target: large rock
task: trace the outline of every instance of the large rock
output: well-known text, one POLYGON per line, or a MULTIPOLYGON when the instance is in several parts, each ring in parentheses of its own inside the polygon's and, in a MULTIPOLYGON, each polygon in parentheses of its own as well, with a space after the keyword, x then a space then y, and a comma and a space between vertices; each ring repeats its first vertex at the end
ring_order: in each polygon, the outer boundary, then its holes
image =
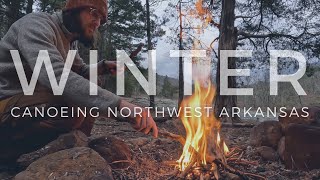
POLYGON ((39 159, 31 164, 26 170, 22 172, 15 176, 14 180, 23 180, 46 179, 52 179, 71 180, 75 179, 82 180, 95 180, 99 179, 112 180, 113 178, 111 169, 107 162, 101 157, 98 153, 91 149, 86 147, 78 147, 74 148, 61 151, 51 154, 39 159))
POLYGON ((61 135, 55 140, 51 142, 47 145, 41 149, 38 150, 21 156, 20 157, 17 161, 18 165, 22 167, 26 167, 36 160, 49 154, 51 154, 59 151, 76 147, 87 147, 88 145, 88 139, 86 135, 80 131, 76 130, 69 133, 61 135))
POLYGON ((252 128, 250 135, 250 144, 253 146, 259 147, 260 146, 268 146, 276 149, 278 145, 278 142, 282 136, 281 126, 279 122, 275 121, 266 121, 259 124, 252 128))
POLYGON ((286 110, 287 116, 278 118, 282 128, 284 132, 286 131, 288 126, 291 124, 295 124, 312 125, 320 125, 320 107, 313 107, 306 109, 303 112, 301 108, 300 109, 296 109, 296 112, 291 110, 286 110), (293 112, 298 113, 296 114, 290 114, 293 112), (306 116, 308 112, 309 116, 306 117, 306 116), (305 111, 307 112, 304 112, 305 111))
POLYGON ((320 168, 320 128, 318 127, 309 126, 296 124, 291 124, 293 125, 289 125, 285 137, 285 141, 284 160, 286 168, 294 169, 307 170, 315 169, 320 168))
POLYGON ((280 140, 278 144, 278 150, 277 151, 282 161, 283 159, 284 161, 284 157, 285 145, 285 136, 283 136, 280 140))
POLYGON ((262 158, 263 159, 269 161, 274 161, 278 160, 279 157, 277 153, 273 148, 265 146, 260 146, 262 147, 258 147, 256 151, 257 151, 257 152, 262 158))
POLYGON ((132 155, 131 151, 128 146, 125 142, 113 136, 109 136, 105 137, 101 137, 90 141, 88 146, 96 151, 110 164, 112 168, 119 169, 126 168, 130 166, 132 162, 132 155))
POLYGON ((88 139, 86 135, 82 132, 78 130, 76 130, 66 134, 64 134, 60 136, 54 141, 53 141, 47 145, 45 147, 49 153, 53 153, 64 149, 67 149, 75 147, 87 147, 88 145, 88 139))

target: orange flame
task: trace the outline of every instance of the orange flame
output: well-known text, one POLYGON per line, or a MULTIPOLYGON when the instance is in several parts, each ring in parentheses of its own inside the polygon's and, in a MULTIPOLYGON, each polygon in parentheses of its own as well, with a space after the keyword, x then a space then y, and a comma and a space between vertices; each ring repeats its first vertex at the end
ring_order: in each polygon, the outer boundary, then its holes
MULTIPOLYGON (((225 155, 226 155, 230 152, 228 147, 227 146, 225 142, 223 142, 223 151, 225 155)), ((217 134, 217 145, 219 149, 221 144, 221 139, 219 131, 217 134)))
POLYGON ((212 12, 209 11, 208 8, 203 6, 203 0, 197 0, 195 3, 195 9, 189 9, 189 14, 195 18, 200 19, 203 23, 202 27, 203 26, 204 27, 208 26, 208 25, 212 20, 213 19, 212 12))
MULTIPOLYGON (((219 132, 221 125, 220 121, 215 118, 213 111, 209 112, 207 108, 211 107, 214 99, 215 91, 215 87, 210 83, 206 86, 204 85, 210 75, 210 67, 208 71, 204 70, 212 64, 205 66, 198 66, 198 68, 193 68, 193 70, 197 69, 196 73, 193 72, 193 75, 196 75, 195 84, 195 90, 193 95, 186 98, 180 103, 181 112, 179 116, 186 130, 186 140, 182 154, 178 161, 180 170, 182 171, 192 163, 190 162, 196 162, 199 164, 207 164, 207 155, 212 155, 212 151, 216 151, 219 157, 229 154, 229 150, 226 144, 221 139, 219 132), (198 77, 197 75, 201 76, 203 77, 198 77)), ((196 0, 195 9, 189 10, 189 14, 195 18, 201 20, 202 24, 197 26, 199 36, 212 20, 212 15, 207 8, 203 8, 203 0, 196 0)), ((200 44, 200 40, 195 40, 194 43, 193 49, 199 49, 200 44)), ((198 59, 194 58, 192 62, 195 66, 198 59)), ((208 157, 209 159, 213 157, 208 157)))
POLYGON ((212 107, 212 104, 215 93, 215 89, 213 85, 209 84, 207 88, 200 86, 199 82, 195 82, 195 93, 191 96, 183 100, 180 106, 183 115, 188 114, 185 112, 187 107, 192 110, 190 111, 191 116, 182 116, 180 117, 184 126, 186 130, 186 141, 184 146, 182 155, 178 161, 180 169, 183 170, 189 165, 193 158, 198 157, 201 164, 206 164, 206 159, 208 143, 208 139, 211 134, 213 129, 220 129, 220 121, 216 120, 213 113, 214 112, 208 113, 208 108, 204 107, 212 107))
POLYGON ((225 142, 224 141, 223 146, 224 154, 226 155, 230 153, 230 151, 225 142))
POLYGON ((217 136, 217 142, 218 146, 220 146, 221 138, 220 137, 220 133, 218 133, 217 136))

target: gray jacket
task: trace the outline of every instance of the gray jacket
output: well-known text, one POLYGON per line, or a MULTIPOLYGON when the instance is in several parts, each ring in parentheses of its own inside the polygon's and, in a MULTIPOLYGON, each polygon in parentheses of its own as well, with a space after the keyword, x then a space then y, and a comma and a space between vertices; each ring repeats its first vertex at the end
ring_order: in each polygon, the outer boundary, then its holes
MULTIPOLYGON (((29 82, 38 56, 39 50, 48 50, 55 75, 57 80, 59 80, 63 71, 65 61, 69 50, 72 49, 72 35, 64 26, 62 20, 62 12, 51 15, 46 13, 32 13, 27 15, 20 19, 12 25, 7 33, 0 42, 0 100, 23 92, 10 52, 10 50, 18 50, 29 82)), ((82 107, 98 107, 102 112, 106 112, 108 107, 118 107, 121 98, 112 93, 99 87, 97 96, 89 96, 89 80, 83 77, 88 77, 89 71, 89 66, 85 64, 78 54, 77 54, 64 90, 63 97, 75 104, 82 107)), ((36 88, 36 91, 47 90, 51 90, 51 86, 44 64, 41 69, 40 74, 36 88)), ((104 65, 100 63, 100 68, 104 65)))

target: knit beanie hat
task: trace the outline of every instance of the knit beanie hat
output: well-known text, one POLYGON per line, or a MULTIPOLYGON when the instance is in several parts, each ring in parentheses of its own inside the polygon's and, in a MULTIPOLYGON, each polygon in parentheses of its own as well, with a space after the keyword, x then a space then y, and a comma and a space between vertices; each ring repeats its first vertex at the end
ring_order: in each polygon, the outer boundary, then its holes
POLYGON ((101 21, 102 24, 106 23, 107 19, 107 0, 67 0, 66 4, 64 8, 64 10, 69 10, 81 8, 86 7, 92 7, 96 9, 102 14, 104 18, 101 21))

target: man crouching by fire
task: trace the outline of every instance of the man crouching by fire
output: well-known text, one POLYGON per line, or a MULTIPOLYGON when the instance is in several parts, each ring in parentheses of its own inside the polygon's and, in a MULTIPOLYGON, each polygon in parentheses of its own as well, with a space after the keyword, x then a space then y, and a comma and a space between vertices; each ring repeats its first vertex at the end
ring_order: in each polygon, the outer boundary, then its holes
MULTIPOLYGON (((51 81, 45 65, 41 64, 40 72, 34 71, 37 63, 41 58, 39 50, 47 50, 49 54, 53 72, 58 82, 63 80, 62 75, 69 50, 76 50, 78 41, 89 47, 93 44, 98 27, 102 24, 106 23, 107 15, 107 0, 68 0, 62 12, 58 12, 51 15, 46 13, 32 13, 23 17, 13 24, 1 41, 0 46, 0 142, 0 162, 16 159, 22 154, 30 152, 42 147, 62 134, 67 133, 73 130, 80 130, 89 137, 94 123, 94 117, 90 116, 66 116, 62 117, 58 116, 22 116, 16 113, 25 113, 24 108, 39 108, 43 107, 61 109, 60 107, 83 107, 91 108, 96 107, 102 116, 109 108, 124 108, 131 110, 138 106, 125 101, 116 95, 99 87, 97 88, 98 95, 90 96, 89 70, 91 66, 85 64, 77 52, 76 54, 63 92, 61 96, 55 96, 52 90, 51 81), (33 75, 38 73, 39 75, 33 94, 27 96, 23 90, 23 85, 20 81, 24 79, 18 76, 18 71, 24 70, 27 85, 31 87, 33 75), (14 56, 11 50, 16 50, 21 61, 21 69, 19 69, 17 63, 13 60, 14 56), (15 107, 14 116, 9 112, 15 107)), ((158 130, 155 121, 148 114, 143 112, 139 115, 135 114, 131 114, 129 118, 132 122, 133 128, 146 134, 152 132, 153 136, 157 138, 158 130)), ((98 66, 98 74, 115 73, 116 63, 108 61, 101 61, 94 67, 98 66)))

